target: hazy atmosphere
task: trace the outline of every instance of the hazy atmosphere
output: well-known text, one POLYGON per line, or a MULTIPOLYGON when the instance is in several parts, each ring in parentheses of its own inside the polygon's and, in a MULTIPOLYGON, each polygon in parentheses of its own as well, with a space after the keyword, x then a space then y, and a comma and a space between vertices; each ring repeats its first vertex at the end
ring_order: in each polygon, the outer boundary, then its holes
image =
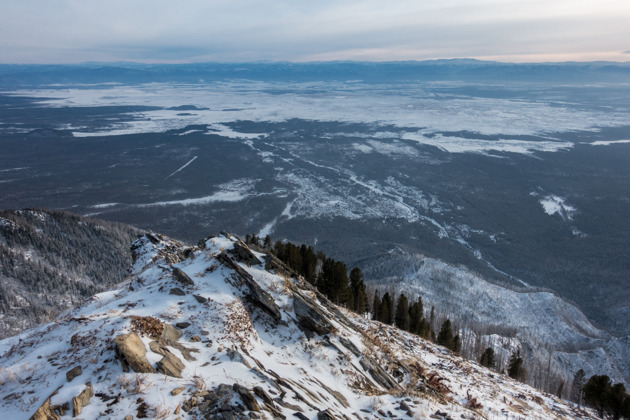
POLYGON ((426 1, 397 1, 391 2, 346 0, 314 2, 301 1, 188 1, 184 4, 170 1, 122 0, 87 2, 68 0, 39 1, 31 0, 1 0, 0 5, 0 63, 74 63, 90 61, 185 62, 224 61, 234 62, 268 60, 304 61, 351 60, 381 61, 396 60, 419 60, 462 57, 513 62, 549 61, 589 61, 600 60, 627 61, 630 57, 630 4, 625 0, 446 0, 438 3, 426 1))

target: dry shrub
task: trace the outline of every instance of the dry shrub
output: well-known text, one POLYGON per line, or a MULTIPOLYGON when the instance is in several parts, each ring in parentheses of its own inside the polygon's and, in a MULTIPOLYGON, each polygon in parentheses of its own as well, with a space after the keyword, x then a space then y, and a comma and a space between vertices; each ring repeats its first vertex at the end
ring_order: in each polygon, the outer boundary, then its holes
POLYGON ((148 316, 143 317, 137 316, 131 316, 131 327, 132 331, 138 334, 145 334, 153 338, 159 338, 163 332, 164 326, 162 322, 158 319, 154 317, 148 316))

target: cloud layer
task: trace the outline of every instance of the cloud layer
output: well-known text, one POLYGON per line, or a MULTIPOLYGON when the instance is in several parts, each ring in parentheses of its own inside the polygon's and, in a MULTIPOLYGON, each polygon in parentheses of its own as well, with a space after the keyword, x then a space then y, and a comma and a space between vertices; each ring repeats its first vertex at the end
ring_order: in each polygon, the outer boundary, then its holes
POLYGON ((625 60, 630 36, 630 6, 626 0, 447 0, 438 3, 413 0, 400 0, 393 2, 351 0, 310 2, 302 0, 265 2, 254 0, 226 1, 189 0, 183 3, 161 0, 115 0, 103 1, 55 0, 44 2, 33 0, 3 0, 3 11, 0 15, 0 62, 64 62, 129 60, 151 62, 290 60, 295 61, 345 59, 374 60, 396 60, 465 57, 489 58, 518 61, 565 59, 588 60, 598 59, 625 60))

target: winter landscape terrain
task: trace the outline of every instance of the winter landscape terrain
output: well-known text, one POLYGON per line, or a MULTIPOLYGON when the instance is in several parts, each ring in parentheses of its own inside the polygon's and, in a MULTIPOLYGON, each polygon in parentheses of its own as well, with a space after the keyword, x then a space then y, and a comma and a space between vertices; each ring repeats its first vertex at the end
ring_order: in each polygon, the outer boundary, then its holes
POLYGON ((149 66, 0 66, 0 209, 38 207, 65 210, 157 231, 190 243, 221 230, 310 244, 343 261, 362 268, 370 286, 420 295, 443 316, 454 318, 468 340, 493 343, 506 354, 520 346, 533 374, 551 369, 568 382, 579 368, 590 374, 605 373, 616 381, 630 382, 630 296, 629 279, 630 197, 630 69, 624 64, 505 65, 464 60, 421 63, 363 63, 149 66))
POLYGON ((336 307, 273 256, 255 252, 228 233, 202 240, 198 247, 189 247, 162 235, 147 234, 133 243, 134 261, 130 276, 111 291, 98 294, 53 322, 0 342, 0 407, 7 418, 49 419, 54 418, 192 418, 239 419, 251 418, 350 419, 408 418, 465 419, 566 419, 593 418, 594 412, 543 393, 458 356, 421 338, 336 307))

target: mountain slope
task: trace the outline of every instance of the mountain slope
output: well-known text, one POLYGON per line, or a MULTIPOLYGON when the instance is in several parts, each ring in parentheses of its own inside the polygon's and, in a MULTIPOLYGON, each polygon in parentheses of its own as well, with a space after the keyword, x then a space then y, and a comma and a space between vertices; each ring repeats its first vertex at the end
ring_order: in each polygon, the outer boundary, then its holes
POLYGON ((73 413, 85 418, 211 418, 218 419, 273 418, 328 419, 419 418, 589 418, 589 413, 576 410, 574 406, 467 361, 417 337, 338 308, 273 257, 254 252, 233 236, 226 234, 201 241, 199 247, 189 248, 160 235, 146 235, 133 243, 135 261, 131 275, 118 289, 96 295, 74 310, 65 313, 54 322, 0 342, 0 410, 10 418, 69 418, 73 413))
POLYGON ((129 245, 142 231, 123 224, 86 218, 66 212, 30 209, 26 210, 8 210, 0 212, 0 338, 16 334, 20 331, 51 319, 64 310, 75 306, 84 299, 112 286, 124 278, 131 263, 129 245))

